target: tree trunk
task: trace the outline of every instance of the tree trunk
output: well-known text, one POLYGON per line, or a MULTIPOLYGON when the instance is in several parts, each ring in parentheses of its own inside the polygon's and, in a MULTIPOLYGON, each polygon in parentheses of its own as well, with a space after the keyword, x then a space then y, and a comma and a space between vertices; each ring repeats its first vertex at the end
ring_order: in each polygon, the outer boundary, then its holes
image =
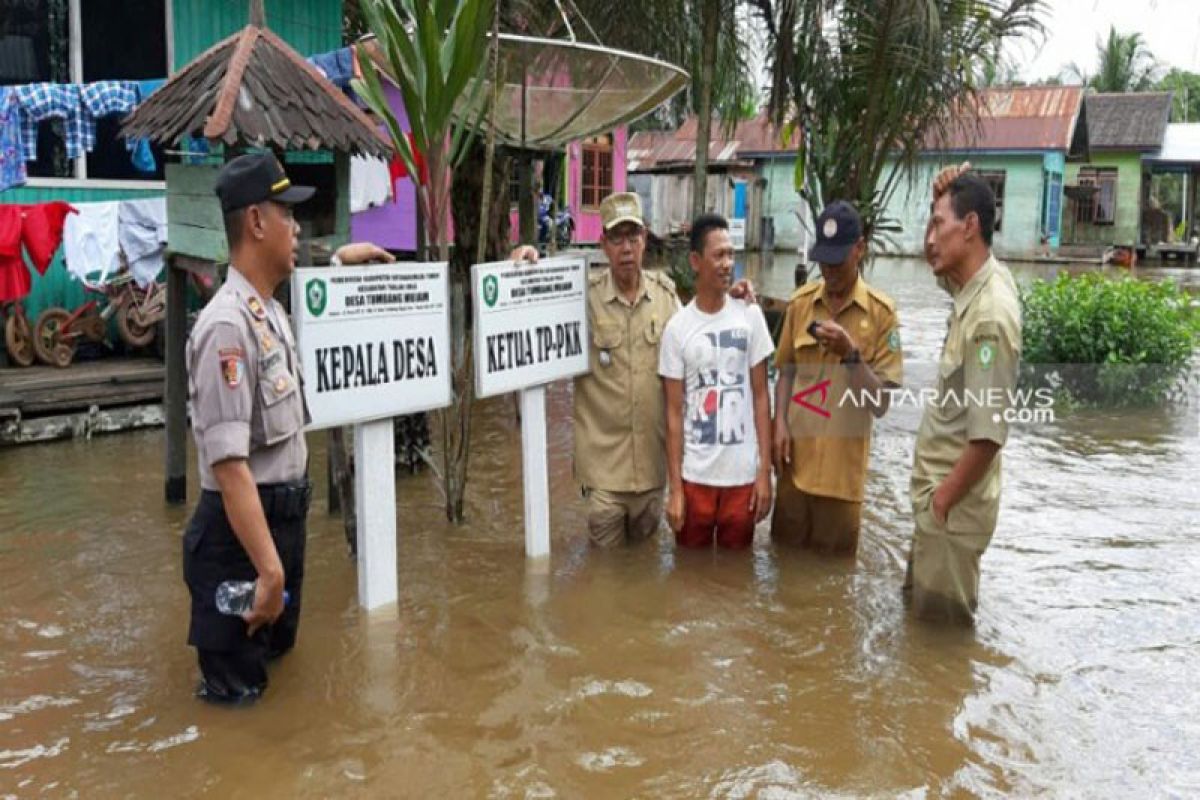
POLYGON ((696 140, 696 156, 693 180, 692 215, 693 219, 705 211, 709 141, 711 132, 712 110, 713 77, 722 7, 721 0, 701 0, 702 26, 701 56, 699 75, 693 79, 693 85, 698 94, 698 122, 696 140))

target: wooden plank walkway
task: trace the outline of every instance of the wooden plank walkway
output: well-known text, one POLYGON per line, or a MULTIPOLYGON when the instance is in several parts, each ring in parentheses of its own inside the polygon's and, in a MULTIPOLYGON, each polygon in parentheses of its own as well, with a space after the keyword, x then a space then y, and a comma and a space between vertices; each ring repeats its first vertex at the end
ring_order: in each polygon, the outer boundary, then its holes
POLYGON ((94 406, 102 409, 127 405, 161 403, 164 389, 164 363, 154 358, 107 358, 94 361, 76 363, 64 369, 45 366, 0 369, 0 418, 18 416, 22 418, 85 411, 94 406))

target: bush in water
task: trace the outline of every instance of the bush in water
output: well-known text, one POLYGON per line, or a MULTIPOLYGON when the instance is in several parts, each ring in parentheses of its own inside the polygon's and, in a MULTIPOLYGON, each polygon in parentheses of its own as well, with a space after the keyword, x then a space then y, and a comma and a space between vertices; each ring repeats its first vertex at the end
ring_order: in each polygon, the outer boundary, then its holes
POLYGON ((1200 317, 1188 294, 1169 281, 1154 283, 1125 278, 1115 280, 1093 272, 1075 278, 1063 272, 1052 282, 1038 281, 1022 292, 1023 328, 1023 363, 1028 371, 1044 371, 1044 366, 1055 365, 1061 387, 1075 402, 1104 405, 1147 405, 1168 399, 1190 367, 1200 327, 1200 317))

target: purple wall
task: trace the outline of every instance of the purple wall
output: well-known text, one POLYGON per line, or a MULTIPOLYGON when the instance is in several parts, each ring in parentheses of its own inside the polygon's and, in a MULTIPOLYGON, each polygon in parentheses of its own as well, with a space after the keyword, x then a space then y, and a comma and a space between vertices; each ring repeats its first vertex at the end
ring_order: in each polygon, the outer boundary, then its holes
MULTIPOLYGON (((351 241, 368 241, 388 249, 416 251, 416 191, 412 178, 401 178, 395 184, 396 202, 373 208, 351 215, 351 241)), ((392 109, 402 130, 410 130, 400 91, 385 81, 383 88, 392 109)))

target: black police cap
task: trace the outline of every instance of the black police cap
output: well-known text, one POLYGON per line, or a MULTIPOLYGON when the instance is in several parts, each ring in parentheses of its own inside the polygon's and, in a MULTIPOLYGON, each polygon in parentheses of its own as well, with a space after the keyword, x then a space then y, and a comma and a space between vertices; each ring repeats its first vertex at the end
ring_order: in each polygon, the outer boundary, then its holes
POLYGON ((308 199, 316 192, 313 187, 292 185, 277 159, 269 153, 242 154, 223 165, 216 178, 215 191, 220 201, 223 213, 229 213, 260 202, 269 201, 286 204, 296 204, 308 199))

